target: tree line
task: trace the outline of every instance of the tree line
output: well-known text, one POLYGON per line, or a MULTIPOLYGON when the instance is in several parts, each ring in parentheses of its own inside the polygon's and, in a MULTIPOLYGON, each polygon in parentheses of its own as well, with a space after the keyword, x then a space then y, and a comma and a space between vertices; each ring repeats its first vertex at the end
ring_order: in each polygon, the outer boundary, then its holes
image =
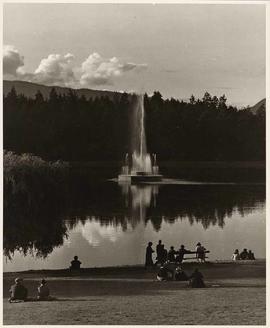
MULTIPOLYGON (((124 93, 110 100, 107 96, 93 99, 77 95, 75 90, 71 90, 66 94, 58 94, 53 87, 48 98, 43 97, 42 93, 38 91, 33 99, 17 93, 14 86, 3 100, 3 126, 4 148, 19 153, 32 153, 48 160, 83 161, 112 160, 123 160, 125 153, 130 152, 131 111, 137 96, 124 93)), ((155 92, 152 96, 144 95, 146 139, 149 153, 158 153, 159 160, 230 161, 265 160, 265 111, 259 111, 254 114, 248 108, 240 110, 233 106, 227 105, 225 95, 220 97, 212 96, 206 91, 202 99, 197 99, 192 95, 188 101, 180 101, 173 98, 164 100, 160 92, 155 92)))

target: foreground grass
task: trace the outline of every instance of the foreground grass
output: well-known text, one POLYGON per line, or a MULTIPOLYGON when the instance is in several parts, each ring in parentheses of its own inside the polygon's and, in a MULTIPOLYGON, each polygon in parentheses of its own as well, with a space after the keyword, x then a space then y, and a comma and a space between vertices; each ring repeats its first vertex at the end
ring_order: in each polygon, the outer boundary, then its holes
MULTIPOLYGON (((266 321, 266 295, 265 260, 252 262, 248 261, 239 263, 210 263, 199 266, 204 275, 208 288, 202 289, 191 289, 187 287, 187 282, 156 282, 156 268, 148 272, 141 267, 106 268, 84 269, 80 274, 72 275, 68 270, 53 270, 31 271, 16 273, 4 273, 3 280, 3 319, 5 325, 11 324, 38 325, 93 325, 100 324, 125 325, 129 324, 174 325, 264 325, 266 321), (47 302, 32 302, 9 304, 7 300, 9 288, 17 275, 22 276, 31 298, 36 296, 37 287, 41 277, 46 277, 52 294, 57 297, 57 301, 47 302)), ((186 273, 190 274, 198 264, 192 263, 183 264, 186 273)))
MULTIPOLYGON (((138 294, 124 295, 120 293, 116 295, 92 295, 91 290, 88 291, 90 296, 77 297, 72 299, 68 298, 52 302, 39 302, 10 304, 4 299, 4 324, 43 325, 61 325, 108 324, 119 325, 123 324, 182 325, 265 325, 265 287, 240 287, 236 288, 226 287, 225 288, 191 289, 165 290, 159 290, 151 295, 143 290, 138 294)), ((132 283, 129 283, 129 290, 132 290, 132 283)))

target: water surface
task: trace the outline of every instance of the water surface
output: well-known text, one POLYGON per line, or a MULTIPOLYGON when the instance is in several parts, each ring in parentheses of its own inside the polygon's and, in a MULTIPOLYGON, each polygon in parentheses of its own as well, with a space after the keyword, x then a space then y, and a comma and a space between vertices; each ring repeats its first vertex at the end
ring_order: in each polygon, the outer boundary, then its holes
POLYGON ((148 241, 152 241, 155 245, 161 238, 167 249, 172 245, 178 248, 182 244, 193 251, 198 240, 210 251, 209 260, 224 259, 230 259, 235 248, 241 249, 245 248, 252 249, 257 258, 265 258, 265 186, 261 185, 221 184, 204 184, 179 181, 175 183, 167 182, 167 184, 134 186, 120 185, 114 182, 105 182, 94 185, 88 190, 83 190, 72 195, 63 215, 58 214, 48 208, 45 212, 39 213, 32 217, 21 217, 15 213, 9 221, 5 220, 4 247, 4 271, 16 271, 34 269, 54 269, 67 268, 74 255, 78 255, 84 267, 95 267, 140 264, 144 263, 145 249, 148 241))

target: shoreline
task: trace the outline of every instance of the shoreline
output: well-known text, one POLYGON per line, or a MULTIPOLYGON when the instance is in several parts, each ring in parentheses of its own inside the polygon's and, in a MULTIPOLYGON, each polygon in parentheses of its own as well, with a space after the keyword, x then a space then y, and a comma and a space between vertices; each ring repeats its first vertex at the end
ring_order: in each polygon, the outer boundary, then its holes
MULTIPOLYGON (((70 271, 70 268, 54 269, 41 269, 7 272, 3 272, 3 279, 19 275, 24 275, 28 276, 43 275, 54 276, 58 277, 62 276, 66 277, 81 276, 121 276, 125 275, 128 277, 132 276, 140 278, 157 272, 159 267, 155 266, 152 268, 145 269, 144 265, 123 265, 119 266, 97 267, 82 268, 77 272, 70 271)), ((244 277, 250 274, 246 271, 260 271, 260 276, 262 276, 262 271, 266 271, 266 259, 258 259, 254 261, 246 260, 237 261, 227 260, 221 260, 211 261, 204 263, 199 263, 194 261, 181 263, 181 267, 185 270, 189 271, 197 268, 208 273, 213 273, 209 275, 220 275, 222 269, 224 270, 224 274, 228 274, 230 272, 229 276, 234 276, 236 271, 241 271, 244 277), (243 270, 242 266, 245 266, 245 270, 243 270)))

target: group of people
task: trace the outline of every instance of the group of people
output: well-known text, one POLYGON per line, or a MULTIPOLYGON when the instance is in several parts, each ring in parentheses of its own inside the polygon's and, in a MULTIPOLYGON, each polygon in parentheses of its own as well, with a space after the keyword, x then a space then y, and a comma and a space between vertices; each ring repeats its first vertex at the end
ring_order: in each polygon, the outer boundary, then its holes
POLYGON ((170 280, 181 281, 189 281, 189 286, 193 288, 204 288, 205 286, 202 273, 196 268, 193 273, 189 276, 188 276, 182 268, 178 265, 175 267, 174 263, 166 262, 165 264, 161 266, 157 275, 157 280, 160 281, 166 281, 170 280))
POLYGON ((9 289, 10 295, 9 302, 11 303, 15 303, 29 300, 34 301, 34 300, 39 301, 44 301, 53 300, 54 298, 50 296, 50 291, 47 285, 46 279, 42 279, 37 289, 37 297, 34 299, 29 299, 28 296, 28 292, 27 288, 23 285, 23 279, 19 277, 18 276, 15 280, 15 284, 11 286, 10 291, 9 289))
MULTIPOLYGON (((45 279, 41 280, 39 285, 37 288, 37 294, 36 298, 28 298, 28 289, 24 286, 22 277, 17 277, 15 280, 15 284, 11 286, 9 291, 10 293, 9 303, 15 303, 25 301, 50 301, 55 299, 54 297, 50 296, 50 291, 47 285, 47 283, 45 279)), ((71 265, 69 269, 73 271, 77 271, 80 270, 81 263, 78 259, 78 256, 74 256, 74 258, 71 262, 71 265)))
POLYGON ((232 256, 232 260, 234 261, 243 260, 255 260, 255 257, 253 252, 252 251, 252 250, 247 251, 247 250, 245 247, 241 253, 240 254, 238 249, 235 250, 232 256))
MULTIPOLYGON (((196 256, 195 258, 200 262, 205 262, 206 255, 204 254, 209 253, 202 245, 199 241, 196 246, 196 250, 194 251, 187 250, 184 245, 181 245, 178 251, 174 250, 174 246, 171 246, 169 251, 166 250, 164 244, 162 244, 162 240, 159 240, 159 241, 156 247, 156 260, 155 264, 162 264, 168 261, 169 262, 174 262, 181 263, 184 259, 185 254, 195 254, 196 256)), ((152 247, 153 243, 149 241, 146 251, 145 265, 146 267, 151 266, 155 265, 154 264, 152 257, 153 253, 155 252, 152 247)))

